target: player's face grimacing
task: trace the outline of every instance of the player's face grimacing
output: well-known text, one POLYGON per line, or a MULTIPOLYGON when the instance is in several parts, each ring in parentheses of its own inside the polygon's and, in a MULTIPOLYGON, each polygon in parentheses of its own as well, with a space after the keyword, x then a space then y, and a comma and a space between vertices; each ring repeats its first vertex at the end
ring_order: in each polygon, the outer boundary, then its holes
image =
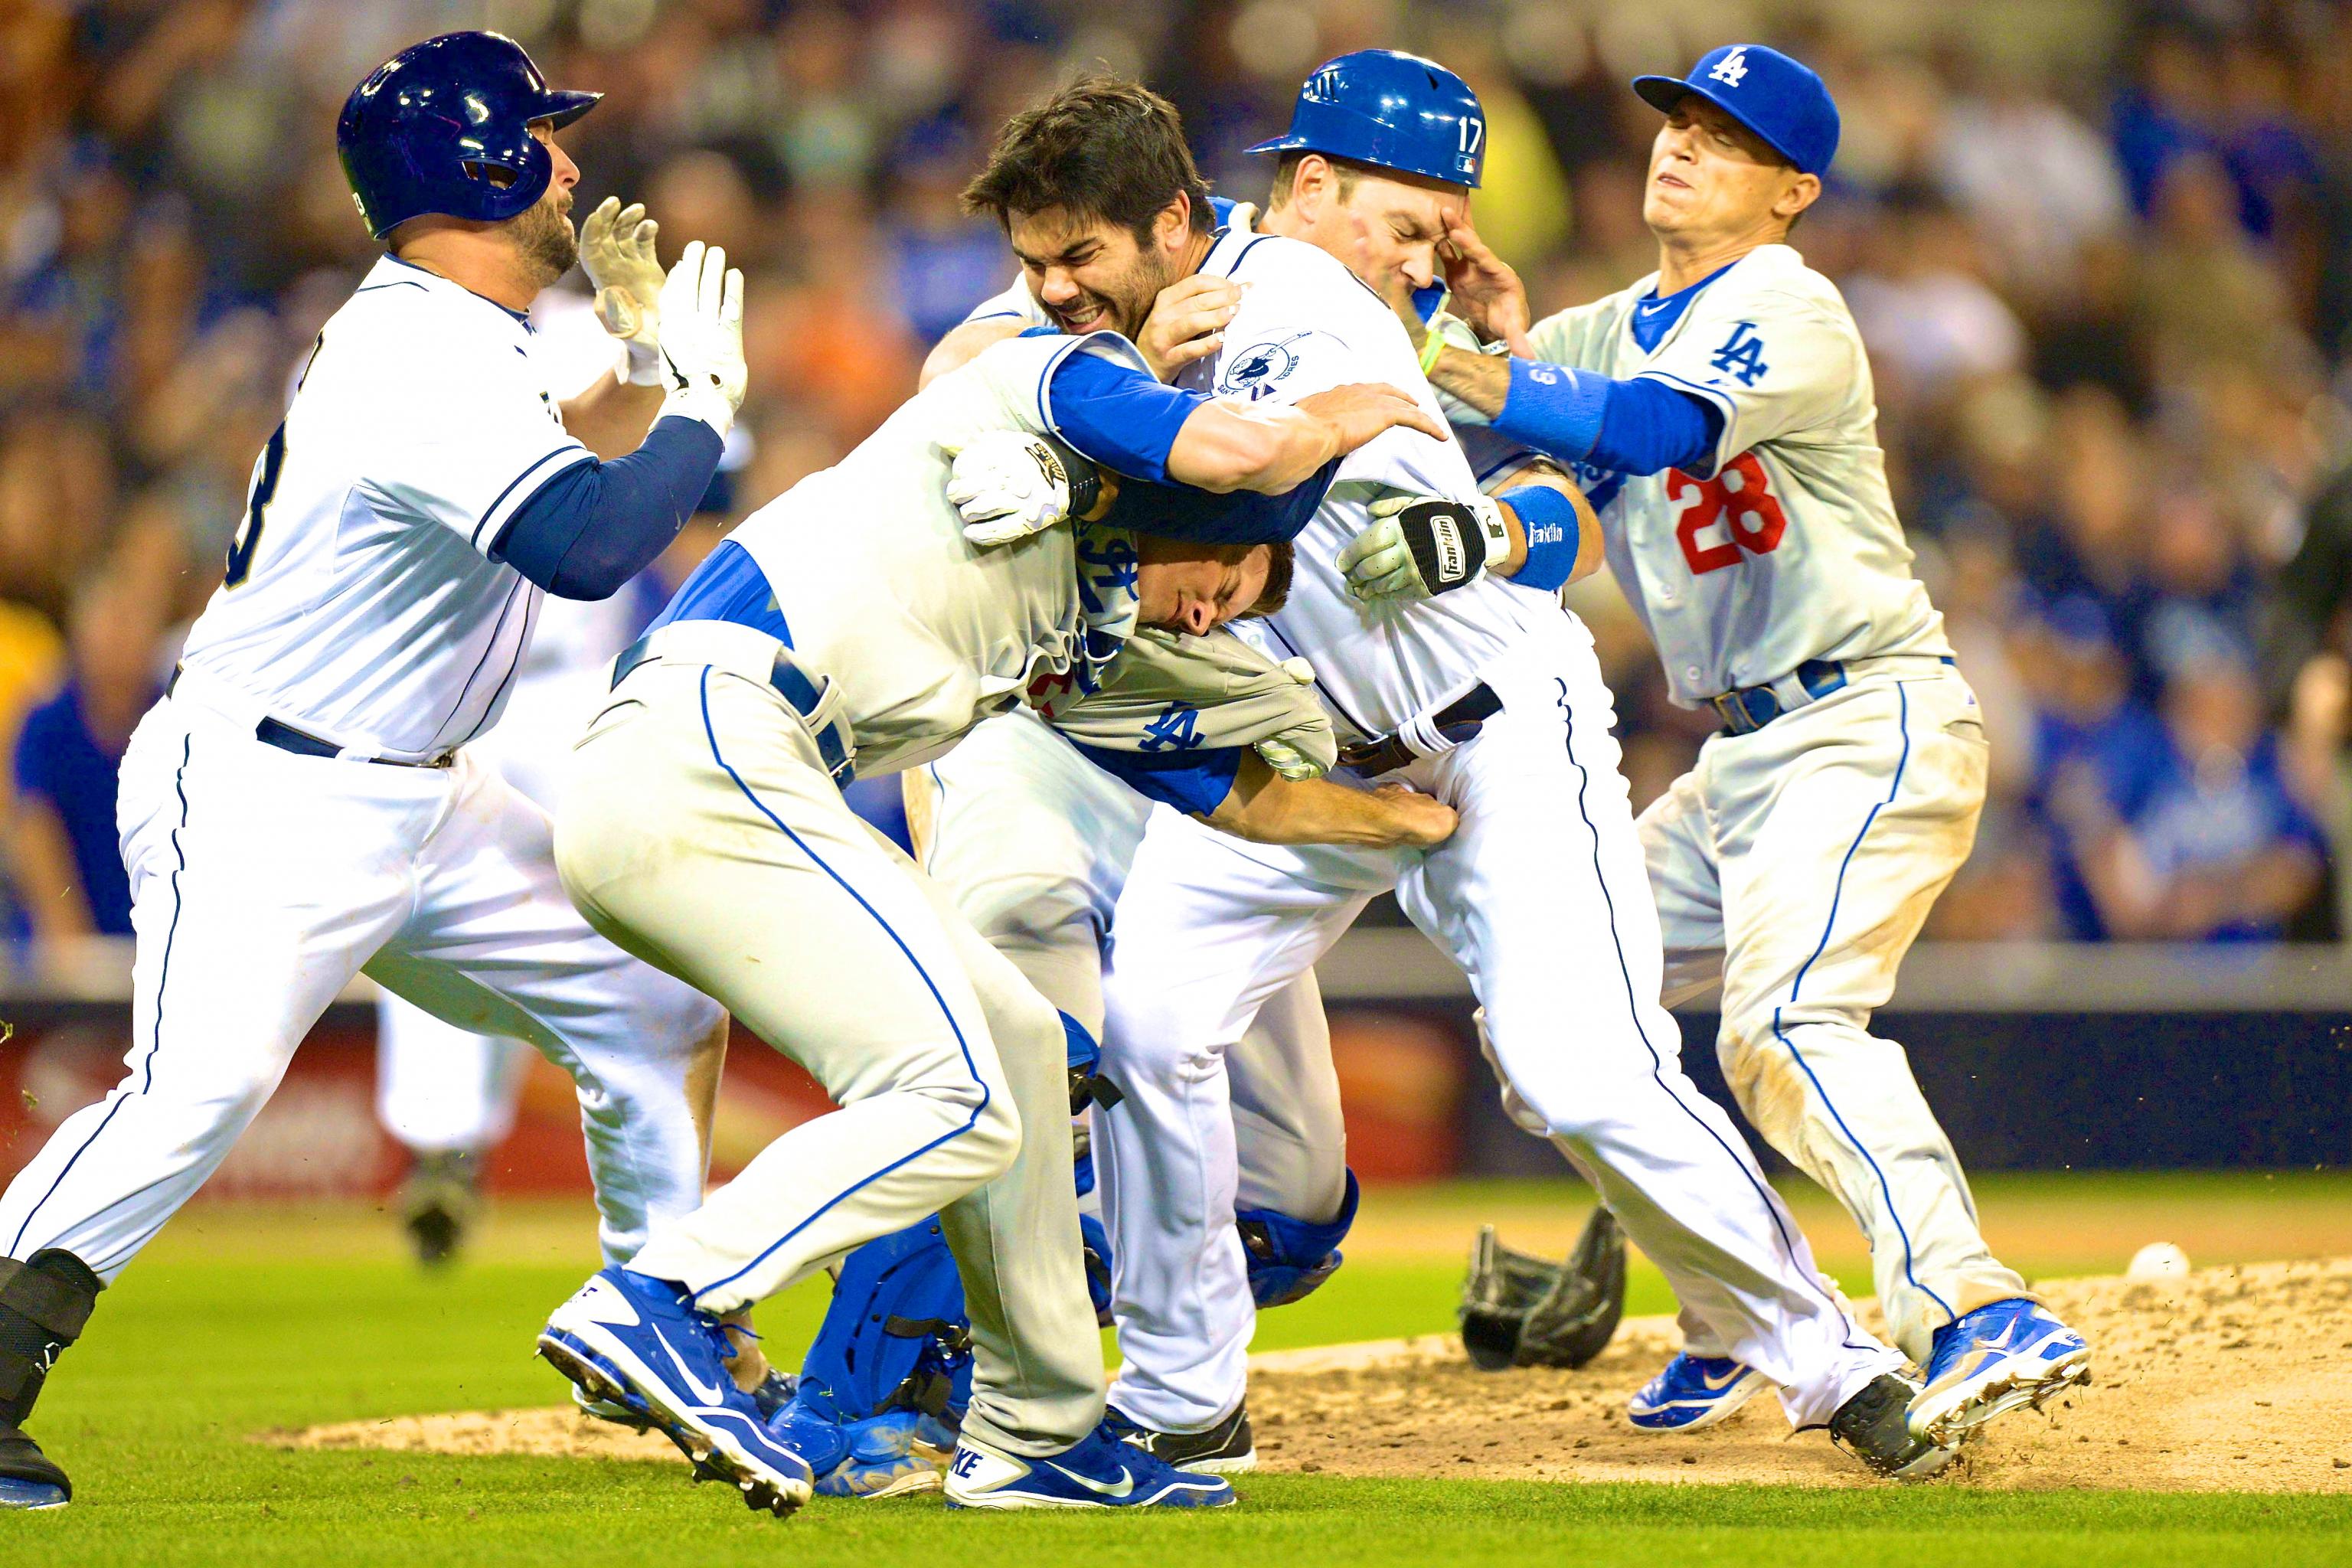
POLYGON ((1268 545, 1234 546, 1199 545, 1150 536, 1138 537, 1139 562, 1137 583, 1139 624, 1198 636, 1257 609, 1272 574, 1273 549, 1268 545))
POLYGON ((1695 95, 1685 95, 1666 117, 1653 143, 1643 218, 1654 234, 1693 239, 1741 237, 1773 218, 1790 222, 1819 194, 1819 179, 1798 171, 1752 132, 1719 108, 1695 95))
POLYGON ((1402 278, 1415 289, 1428 288, 1440 272, 1438 251, 1450 227, 1467 225, 1469 200, 1466 187, 1417 177, 1363 169, 1357 173, 1344 198, 1339 194, 1336 172, 1319 159, 1304 160, 1294 183, 1292 200, 1297 203, 1307 229, 1299 236, 1341 260, 1353 273, 1376 290, 1385 293, 1392 279, 1402 278))
POLYGON ((1122 226, 1100 219, 1076 216, 1060 207, 1008 215, 1008 236, 1033 294, 1057 327, 1072 334, 1111 330, 1133 340, 1139 332, 1160 291, 1176 279, 1177 258, 1189 237, 1189 209, 1180 201, 1160 214, 1146 244, 1122 226))

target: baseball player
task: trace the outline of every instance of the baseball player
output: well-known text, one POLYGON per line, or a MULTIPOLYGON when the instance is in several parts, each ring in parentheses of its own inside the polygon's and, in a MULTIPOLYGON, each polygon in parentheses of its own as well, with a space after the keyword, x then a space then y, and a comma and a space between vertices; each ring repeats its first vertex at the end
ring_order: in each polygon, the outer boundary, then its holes
POLYGON ((738 282, 722 283, 723 259, 692 246, 640 330, 660 356, 643 386, 608 383, 570 408, 559 405, 530 360, 524 310, 575 258, 568 202, 579 173, 553 140, 597 95, 551 90, 520 46, 495 34, 460 32, 405 49, 353 89, 337 131, 361 216, 391 249, 322 330, 284 421, 261 455, 222 585, 190 634, 179 674, 135 733, 123 766, 120 816, 135 909, 134 1041, 121 1084, 63 1124, 0 1199, 0 1501, 17 1508, 66 1503, 68 1479, 19 1430, 57 1355, 82 1331, 99 1293, 202 1183, 274 1090, 299 1041, 346 982, 362 971, 448 1023, 529 1040, 576 1077, 608 1258, 629 1257, 654 1221, 698 1203, 724 1018, 714 1004, 591 931, 557 883, 547 816, 460 748, 493 721, 521 660, 543 592, 593 598, 616 590, 673 537, 709 479, 742 387, 738 282), (656 416, 635 452, 601 462, 566 429, 569 416, 613 429, 656 416))
MULTIPOLYGON (((390 992, 382 992, 377 1005, 377 1110, 380 1122, 410 1153, 412 1164, 401 1195, 401 1218, 420 1261, 432 1267, 455 1256, 477 1205, 481 1160, 512 1131, 530 1048, 520 1040, 478 1035, 447 1024, 390 992)), ((661 606, 652 591, 658 573, 649 573, 603 600, 546 599, 504 708, 494 725, 470 744, 472 754, 543 809, 552 809, 569 747, 597 706, 604 669, 661 606)), ((532 358, 553 358, 557 384, 588 392, 590 381, 626 375, 625 347, 603 326, 586 297, 551 289, 532 307, 532 358)), ((621 237, 650 247, 656 225, 633 209, 612 223, 590 222, 581 241, 590 271, 609 281, 625 276, 634 258, 623 254, 621 237)), ((730 453, 698 507, 706 511, 730 489, 725 465, 737 458, 730 453)), ((659 275, 649 262, 632 281, 648 301, 658 295, 659 275)))
POLYGON ((1011 474, 1054 475, 1034 516, 1096 513, 1089 464, 1148 481, 1280 497, 1397 424, 1440 428, 1422 405, 1385 387, 1348 386, 1284 407, 1251 408, 1160 385, 1124 339, 1100 334, 1006 342, 923 390, 838 466, 807 479, 742 523, 616 664, 611 702, 582 740, 555 837, 566 889, 598 929, 727 1004, 822 1081, 842 1110, 787 1132, 697 1212, 659 1228, 628 1267, 606 1267, 550 1317, 541 1352, 588 1394, 631 1405, 757 1506, 785 1514, 809 1496, 814 1466, 725 1376, 719 1320, 862 1244, 939 1214, 962 1279, 975 1355, 971 1397, 944 1488, 950 1503, 976 1508, 1214 1506, 1234 1500, 1230 1486, 1126 1448, 1103 1428, 1099 1351, 1080 1257, 1062 1020, 909 862, 848 812, 836 782, 916 767, 950 749, 984 716, 1023 701, 1157 797, 1237 829, 1386 843, 1431 843, 1452 830, 1452 811, 1416 795, 1278 779, 1266 760, 1328 765, 1330 726, 1296 675, 1216 629, 1287 586, 1288 546, 1188 544, 1094 521, 982 547, 970 541, 949 484, 1012 494, 1011 474), (976 461, 993 436, 1006 460, 976 461))
MULTIPOLYGON (((1673 1025, 1656 1003, 1657 937, 1590 639, 1552 591, 1589 560, 1574 502, 1512 493, 1517 529, 1479 491, 1460 447, 1398 433, 1371 443, 1343 465, 1298 542, 1298 588, 1265 625, 1276 649, 1309 658, 1360 773, 1397 774, 1461 811, 1459 832, 1430 852, 1297 850, 1230 841, 1171 813, 1153 815, 1115 910, 1104 1068, 1126 1098, 1097 1121, 1124 1363, 1111 1398, 1139 1426, 1161 1434, 1213 1435, 1240 1409, 1253 1301, 1234 1220, 1235 1153, 1223 1057, 1264 1002, 1309 967, 1375 892, 1394 886, 1409 914, 1469 971, 1486 1005, 1490 1047, 1517 1109, 1595 1180, 1646 1252, 1704 1306, 1716 1331, 1784 1371, 1784 1401, 1800 1425, 1825 1425, 1883 1473, 1925 1475, 1949 1457, 1907 1434, 1899 1356, 1853 1325, 1734 1131, 1678 1070, 1673 1025), (1488 558, 1518 565, 1518 583, 1484 573, 1442 601, 1366 607, 1344 593, 1344 550, 1377 514, 1425 551, 1423 571, 1463 574, 1488 558), (1388 507, 1391 486, 1448 498, 1454 510, 1388 507)), ((1083 82, 1009 125, 967 199, 1001 214, 1039 302, 1062 324, 1132 323, 1175 279, 1203 271, 1247 285, 1213 352, 1178 370, 1176 383, 1268 407, 1367 375, 1428 389, 1388 308, 1329 253, 1286 235, 1313 217, 1307 193, 1366 202, 1402 238, 1422 237, 1419 284, 1431 283, 1436 243, 1464 211, 1483 155, 1484 122, 1466 87, 1432 63, 1383 53, 1333 61, 1309 79, 1284 156, 1264 234, 1213 232, 1172 110, 1123 83, 1083 82), (1095 183, 1107 145, 1150 159, 1158 180, 1111 197, 1095 183), (1337 145, 1356 153, 1350 193, 1339 188, 1337 145)))
MULTIPOLYGON (((1152 802, 1077 755, 1049 726, 1020 712, 989 720, 950 754, 905 777, 908 814, 925 868, 952 894, 959 910, 1085 1034, 1098 1041, 1103 1027, 1102 972, 1117 901, 1153 809, 1152 802)), ((1259 1309, 1297 1301, 1336 1272, 1360 1194, 1346 1162, 1345 1128, 1319 991, 1310 969, 1265 1003, 1223 1059, 1234 1122, 1235 1230, 1244 1247, 1251 1300, 1259 1309)), ((1162 375, 1212 352, 1242 292, 1230 279, 1197 272, 1161 289, 1134 341, 1162 375)), ((1112 1408, 1108 1418, 1124 1439, 1188 1468, 1228 1475, 1255 1468, 1254 1435, 1244 1407, 1204 1432, 1159 1432, 1112 1408)), ((975 308, 926 360, 926 379, 956 367, 1003 336, 1056 321, 1024 276, 975 308)), ((1494 442, 1482 484, 1490 493, 1522 484, 1571 487, 1494 442)), ((1256 208, 1211 197, 1215 226, 1249 231, 1256 208)), ((1420 241, 1422 276, 1434 268, 1434 234, 1420 241)), ((1377 264, 1393 268, 1412 247, 1394 243, 1377 264)), ((1068 283, 1045 282, 1058 299, 1068 283)))
MULTIPOLYGON (((1665 117, 1652 151, 1643 216, 1660 241, 1660 270, 1629 289, 1528 327, 1524 292, 1465 224, 1449 233, 1449 276, 1465 312, 1520 357, 1502 358, 1426 338, 1433 384, 1504 435, 1579 465, 1603 521, 1612 570, 1658 646, 1674 701, 1714 710, 1725 722, 1691 771, 1644 812, 1638 827, 1664 940, 1669 1003, 1722 983, 1720 1061, 1744 1113, 1775 1147, 1839 1197, 1871 1240, 1877 1293, 1899 1343, 1927 1373, 1908 1419, 1923 1437, 1948 1443, 2005 1410, 2042 1404, 2089 1376, 2088 1348, 1988 1251, 1960 1165, 1895 1045, 1867 1030, 1931 904, 1969 852, 1986 785, 1985 731, 1895 518, 1875 434, 1871 374, 1862 342, 1836 289, 1785 243, 1835 153, 1839 115, 1818 76, 1762 45, 1712 50, 1684 78, 1643 76, 1633 88, 1665 117)), ((1685 1351, 1631 1402, 1635 1426, 1666 1431, 1709 1426, 1776 1379, 1685 1300, 1685 1351)), ((1359 585, 1375 599, 1444 589, 1416 575, 1392 529, 1358 561, 1359 585)))

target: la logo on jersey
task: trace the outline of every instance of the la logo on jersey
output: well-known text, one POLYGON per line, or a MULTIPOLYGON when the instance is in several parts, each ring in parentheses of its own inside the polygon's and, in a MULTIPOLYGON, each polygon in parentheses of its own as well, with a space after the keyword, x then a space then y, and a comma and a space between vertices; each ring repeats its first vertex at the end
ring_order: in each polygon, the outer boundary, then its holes
POLYGON ((1709 79, 1720 81, 1729 87, 1737 88, 1748 71, 1744 57, 1744 46, 1738 46, 1708 73, 1709 79))

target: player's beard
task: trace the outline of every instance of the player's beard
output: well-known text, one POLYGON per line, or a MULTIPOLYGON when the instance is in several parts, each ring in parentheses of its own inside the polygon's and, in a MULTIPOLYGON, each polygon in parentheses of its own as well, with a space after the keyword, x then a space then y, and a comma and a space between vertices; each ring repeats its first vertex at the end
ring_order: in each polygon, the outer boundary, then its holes
POLYGON ((1166 269, 1153 254, 1139 254, 1132 266, 1100 290, 1089 289, 1065 307, 1046 307, 1047 314, 1066 331, 1113 331, 1134 341, 1147 320, 1161 289, 1173 279, 1163 275, 1166 269), (1099 311, 1082 325, 1070 320, 1072 316, 1099 311))
POLYGON ((551 189, 538 203, 513 220, 512 239, 526 260, 543 274, 540 281, 543 288, 568 271, 578 262, 577 239, 570 219, 561 206, 562 195, 551 189))

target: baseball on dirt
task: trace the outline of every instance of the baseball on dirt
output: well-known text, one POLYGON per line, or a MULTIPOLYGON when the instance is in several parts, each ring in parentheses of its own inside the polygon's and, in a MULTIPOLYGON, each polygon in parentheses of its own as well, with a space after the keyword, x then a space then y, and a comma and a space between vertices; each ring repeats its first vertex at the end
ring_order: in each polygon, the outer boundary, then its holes
POLYGON ((2132 1258, 2126 1269, 2127 1277, 2134 1279, 2158 1279, 2178 1278, 2189 1274, 2190 1268, 2189 1258, 2179 1246, 2168 1242, 2155 1242, 2143 1247, 2132 1258))

